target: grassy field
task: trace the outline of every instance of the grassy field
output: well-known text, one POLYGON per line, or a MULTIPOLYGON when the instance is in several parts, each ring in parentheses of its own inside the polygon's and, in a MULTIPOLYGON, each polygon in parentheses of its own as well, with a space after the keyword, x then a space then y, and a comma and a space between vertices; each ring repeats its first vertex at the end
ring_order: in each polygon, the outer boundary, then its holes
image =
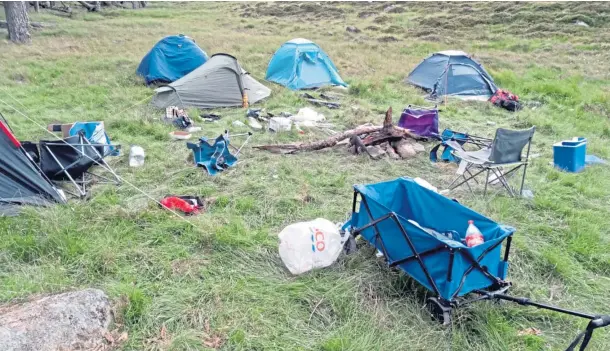
MULTIPOLYGON (((171 215, 130 186, 95 186, 88 201, 71 200, 68 205, 27 209, 20 217, 0 218, 0 302, 16 301, 33 295, 89 287, 104 289, 114 302, 118 327, 130 335, 122 350, 440 350, 552 350, 565 348, 576 334, 586 326, 586 321, 517 305, 482 302, 458 311, 451 329, 441 327, 421 310, 427 292, 402 274, 387 269, 366 245, 357 254, 341 258, 331 267, 295 277, 288 274, 277 254, 277 233, 289 223, 321 217, 342 222, 351 208, 351 186, 403 176, 422 177, 442 189, 454 175, 454 166, 429 163, 427 153, 409 161, 371 160, 339 149, 288 156, 274 155, 246 147, 236 168, 212 178, 191 166, 184 142, 171 142, 166 134, 173 129, 158 120, 162 113, 148 105, 152 93, 134 73, 141 58, 162 36, 180 33, 191 35, 208 54, 226 52, 236 56, 250 73, 262 82, 271 55, 284 41, 301 36, 315 41, 325 49, 350 87, 340 110, 320 109, 339 131, 366 122, 380 123, 388 106, 398 112, 408 104, 425 104, 422 92, 402 82, 411 69, 430 53, 445 49, 465 50, 482 62, 499 85, 521 96, 528 107, 514 115, 485 103, 452 101, 442 106, 441 126, 491 137, 496 127, 521 128, 537 125, 532 152, 539 155, 528 170, 527 186, 536 196, 531 200, 453 193, 463 203, 497 221, 517 228, 509 273, 513 293, 564 307, 610 313, 610 168, 602 166, 589 167, 581 174, 557 172, 551 165, 553 142, 576 136, 588 138, 588 152, 610 160, 610 4, 603 3, 413 3, 397 5, 403 12, 387 13, 382 3, 195 3, 181 4, 151 3, 147 9, 76 13, 69 19, 45 13, 31 14, 32 19, 57 25, 32 32, 33 43, 23 47, 0 41, 0 109, 22 141, 50 137, 12 108, 16 109, 43 125, 57 121, 104 120, 109 134, 127 150, 132 143, 143 146, 148 154, 144 168, 128 168, 126 155, 111 161, 124 178, 158 199, 167 194, 195 194, 218 199, 210 211, 184 221, 171 215), (519 331, 532 327, 541 329, 542 335, 519 335, 519 331), (349 24, 363 30, 355 35, 344 30, 349 24)), ((259 105, 277 113, 308 106, 298 94, 268 82, 273 96, 259 105)), ((302 134, 256 133, 251 144, 317 140, 325 134, 312 131, 302 134)), ((237 119, 244 119, 244 109, 222 109, 220 124, 202 124, 205 136, 216 136, 237 119)), ((610 350, 610 332, 602 331, 595 334, 591 350, 610 350)))

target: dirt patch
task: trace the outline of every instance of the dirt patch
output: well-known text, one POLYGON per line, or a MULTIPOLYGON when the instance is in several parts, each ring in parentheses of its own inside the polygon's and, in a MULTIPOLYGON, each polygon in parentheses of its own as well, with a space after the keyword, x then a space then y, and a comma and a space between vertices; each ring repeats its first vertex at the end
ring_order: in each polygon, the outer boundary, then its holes
POLYGON ((374 16, 376 16, 378 13, 370 11, 365 11, 358 13, 358 17, 363 19, 366 18, 374 16))
POLYGON ((391 25, 391 26, 382 30, 383 33, 387 33, 390 34, 403 32, 403 28, 399 26, 395 25, 391 25))
POLYGON ((399 39, 393 36, 386 36, 378 38, 378 41, 381 42, 386 43, 391 42, 395 42, 399 41, 399 39))
POLYGON ((344 16, 344 10, 340 8, 335 7, 334 4, 326 3, 321 3, 317 4, 307 3, 300 4, 281 2, 274 3, 258 3, 255 5, 249 5, 243 9, 241 16, 244 17, 262 17, 266 16, 284 18, 292 17, 305 18, 340 18, 344 16))
POLYGON ((391 19, 391 18, 387 16, 379 16, 374 19, 373 22, 377 24, 384 24, 392 20, 391 19))
POLYGON ((10 79, 18 83, 23 84, 27 83, 28 81, 27 77, 24 75, 20 73, 15 73, 10 75, 10 79))

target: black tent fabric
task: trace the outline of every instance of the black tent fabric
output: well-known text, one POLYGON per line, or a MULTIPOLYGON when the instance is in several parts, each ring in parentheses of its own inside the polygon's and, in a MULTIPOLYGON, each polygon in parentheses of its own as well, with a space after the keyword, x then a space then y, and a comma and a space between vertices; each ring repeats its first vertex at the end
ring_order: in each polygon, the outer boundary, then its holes
POLYGON ((64 200, 54 186, 42 175, 34 164, 28 157, 22 148, 20 143, 11 132, 6 123, 0 120, 0 216, 5 215, 16 215, 16 210, 15 206, 22 205, 47 205, 53 202, 64 202, 64 200))

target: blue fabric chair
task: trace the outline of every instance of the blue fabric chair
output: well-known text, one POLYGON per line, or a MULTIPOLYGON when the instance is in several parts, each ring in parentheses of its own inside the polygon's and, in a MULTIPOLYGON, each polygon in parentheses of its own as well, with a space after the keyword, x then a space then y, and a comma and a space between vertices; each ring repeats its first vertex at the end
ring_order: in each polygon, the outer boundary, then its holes
POLYGON ((209 174, 213 176, 221 172, 230 167, 234 166, 237 161, 237 157, 231 154, 229 148, 229 140, 227 134, 222 134, 214 140, 213 145, 208 142, 209 139, 205 137, 201 137, 198 143, 187 143, 187 148, 193 151, 195 164, 198 166, 204 167, 209 174))

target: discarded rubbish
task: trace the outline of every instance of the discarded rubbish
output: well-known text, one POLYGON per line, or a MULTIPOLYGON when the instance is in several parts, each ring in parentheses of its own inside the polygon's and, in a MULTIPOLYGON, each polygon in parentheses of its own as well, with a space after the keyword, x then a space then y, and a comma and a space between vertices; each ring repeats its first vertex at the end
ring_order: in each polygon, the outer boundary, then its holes
POLYGON ((297 114, 291 117, 292 121, 300 125, 308 126, 313 126, 316 122, 320 122, 325 121, 325 116, 308 107, 300 109, 297 114))
POLYGON ((192 126, 185 129, 185 131, 189 133, 192 133, 197 132, 203 130, 201 129, 203 128, 199 127, 192 126))
POLYGON ((247 125, 242 122, 238 120, 236 120, 232 122, 232 125, 236 127, 240 127, 247 128, 247 125))
POLYGON ((263 128, 263 126, 253 117, 248 117, 248 124, 252 129, 257 130, 262 130, 263 128))
POLYGON ((229 142, 229 132, 225 130, 225 133, 216 138, 211 145, 209 138, 201 137, 198 144, 187 142, 187 148, 193 151, 194 161, 195 165, 202 167, 207 171, 209 175, 215 175, 233 166, 237 163, 237 157, 243 147, 249 140, 253 133, 236 134, 231 136, 233 137, 247 136, 247 137, 243 144, 236 150, 235 154, 230 153, 230 147, 234 147, 229 142))
POLYGON ((438 188, 432 185, 424 179, 418 177, 413 179, 417 184, 429 190, 431 190, 438 193, 438 188))
POLYGON ((167 196, 160 201, 161 205, 166 208, 173 210, 178 210, 182 212, 187 215, 192 215, 200 213, 204 208, 205 204, 201 198, 197 196, 175 196, 167 196))
POLYGON ((586 165, 605 164, 609 163, 605 160, 595 155, 586 155, 585 157, 585 161, 586 165))
POLYGON ((188 132, 184 131, 173 131, 169 133, 170 137, 174 140, 186 140, 190 139, 192 135, 188 132))
POLYGON ((269 129, 275 132, 279 132, 290 131, 292 126, 292 122, 289 118, 283 117, 272 117, 269 121, 269 129))
POLYGON ((325 219, 319 218, 311 221, 295 223, 288 226, 281 231, 278 236, 280 240, 279 247, 279 253, 282 260, 290 272, 295 275, 301 274, 316 268, 326 267, 334 263, 341 252, 343 247, 341 243, 342 239, 338 229, 333 223, 325 219))
POLYGON ((200 115, 200 117, 201 119, 207 122, 213 122, 217 121, 221 119, 221 116, 216 114, 204 114, 200 115))
POLYGON ((130 167, 139 167, 144 165, 145 155, 144 149, 140 146, 136 145, 132 145, 130 149, 129 162, 130 167))

